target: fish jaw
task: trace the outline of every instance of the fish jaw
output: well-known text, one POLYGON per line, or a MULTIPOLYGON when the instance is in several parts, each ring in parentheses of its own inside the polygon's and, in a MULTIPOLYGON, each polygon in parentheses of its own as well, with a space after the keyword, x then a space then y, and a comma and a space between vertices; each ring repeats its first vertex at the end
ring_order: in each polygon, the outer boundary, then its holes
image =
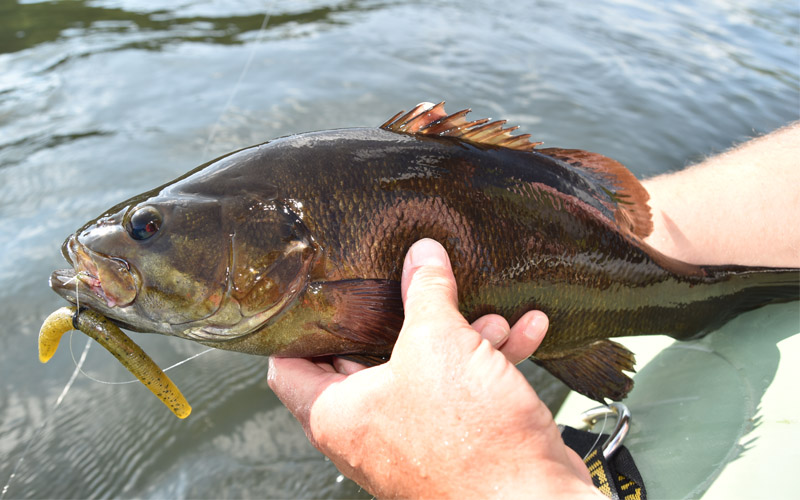
POLYGON ((72 303, 83 302, 90 306, 106 310, 130 306, 135 300, 138 293, 138 279, 128 263, 121 259, 100 254, 89 249, 79 243, 76 237, 72 236, 64 243, 64 255, 73 268, 55 271, 50 277, 50 286, 57 293, 72 303))

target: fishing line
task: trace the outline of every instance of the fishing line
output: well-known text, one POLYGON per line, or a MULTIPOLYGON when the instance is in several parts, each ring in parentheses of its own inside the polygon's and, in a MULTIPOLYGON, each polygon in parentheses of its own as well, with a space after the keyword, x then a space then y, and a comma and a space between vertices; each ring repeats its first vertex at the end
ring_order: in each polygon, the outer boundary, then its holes
POLYGON ((65 386, 58 397, 51 412, 49 412, 45 419, 39 426, 29 440, 23 452, 12 473, 0 494, 0 499, 4 498, 10 486, 25 458, 32 444, 38 437, 43 428, 47 425, 56 413, 76 379, 78 374, 86 360, 88 352, 91 346, 91 339, 87 339, 87 342, 84 348, 79 361, 76 363, 76 367, 65 386))
POLYGON ((590 455, 597 445, 601 438, 607 422, 608 420, 608 414, 606 411, 603 415, 603 423, 601 428, 594 443, 589 449, 589 450, 582 460, 585 462, 586 458, 590 455))
POLYGON ((251 49, 244 67, 224 107, 218 118, 215 122, 203 149, 201 161, 204 161, 207 155, 209 146, 216 135, 223 116, 227 113, 250 67, 255 55, 256 48, 259 44, 266 29, 271 14, 266 13, 263 20, 258 33, 251 49))
MULTIPOLYGON (((86 372, 82 370, 83 358, 81 360, 80 365, 75 359, 72 343, 74 330, 70 331, 69 346, 71 355, 73 362, 80 373, 91 380, 102 384, 111 385, 121 385, 139 382, 139 380, 135 378, 127 381, 116 382, 100 380, 90 375, 86 372)), ((209 348, 204 351, 200 352, 174 364, 163 370, 165 372, 172 369, 211 351, 214 348, 209 348)), ((67 284, 74 280, 75 284, 76 308, 80 310, 78 287, 78 281, 77 277, 82 273, 77 273, 75 277, 66 282, 67 284)), ((85 350, 83 355, 85 358, 85 350)))
MULTIPOLYGON (((4 499, 9 488, 33 443, 43 429, 53 417, 73 385, 79 373, 96 382, 111 385, 119 385, 137 382, 137 379, 121 382, 111 382, 99 380, 84 372, 82 368, 85 363, 92 341, 88 339, 81 354, 80 359, 76 361, 72 345, 72 331, 70 335, 70 350, 75 368, 67 383, 58 397, 53 409, 39 426, 29 440, 21 456, 8 480, 0 493, 0 499, 4 499)), ((245 65, 219 117, 214 124, 203 149, 203 158, 205 158, 210 144, 215 136, 222 118, 230 107, 249 69, 254 58, 256 47, 261 40, 271 15, 265 15, 245 65)), ((167 371, 205 354, 214 348, 209 348, 170 366, 162 371, 167 371)), ((75 281, 76 293, 76 307, 80 309, 78 289, 78 274, 69 281, 75 281)))
MULTIPOLYGON (((75 369, 58 397, 52 410, 30 438, 21 456, 8 480, 0 493, 0 499, 4 499, 9 488, 33 443, 43 429, 53 417, 73 385, 79 373, 96 382, 111 385, 118 385, 139 382, 136 379, 122 382, 110 382, 97 379, 82 370, 92 343, 92 339, 88 339, 81 354, 80 359, 76 361, 72 345, 72 331, 70 335, 70 350, 75 369)), ((222 118, 230 107, 253 61, 256 49, 264 34, 270 17, 269 13, 265 15, 244 67, 219 117, 215 122, 203 149, 203 159, 207 156, 208 149, 218 130, 222 118)), ((168 371, 209 352, 214 348, 209 348, 178 362, 163 370, 168 371)), ((78 289, 78 274, 67 282, 74 281, 76 289, 76 307, 80 309, 78 289)))
MULTIPOLYGON (((139 382, 136 378, 125 381, 105 381, 94 377, 80 368, 79 366, 78 368, 83 376, 95 382, 108 385, 121 385, 139 382)), ((162 371, 166 372, 213 350, 215 348, 210 348, 195 354, 176 363, 162 370, 162 371)), ((69 346, 72 358, 77 367, 77 361, 76 363, 72 347, 72 336, 74 330, 70 332, 69 346)))
MULTIPOLYGON (((72 343, 73 335, 75 330, 70 331, 69 344, 70 353, 77 370, 83 375, 91 380, 102 384, 111 385, 121 385, 139 382, 136 378, 126 381, 114 382, 101 380, 92 376, 86 372, 82 370, 83 360, 80 364, 76 361, 72 343)), ((163 370, 165 372, 170 370, 211 351, 214 348, 208 348, 206 350, 193 355, 168 367, 163 370)), ((78 285, 78 276, 86 271, 81 271, 64 284, 68 284, 73 281, 75 282, 76 309, 80 310, 80 298, 78 285)))

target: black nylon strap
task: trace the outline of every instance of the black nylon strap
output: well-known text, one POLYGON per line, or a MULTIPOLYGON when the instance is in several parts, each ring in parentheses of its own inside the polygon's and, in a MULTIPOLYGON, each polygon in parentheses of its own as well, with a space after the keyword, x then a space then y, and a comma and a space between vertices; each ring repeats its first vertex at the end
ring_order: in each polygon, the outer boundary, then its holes
POLYGON ((643 481, 630 453, 625 447, 621 446, 609 460, 604 459, 602 445, 608 437, 605 433, 600 435, 566 426, 562 426, 562 438, 567 446, 574 450, 581 457, 585 457, 584 462, 589 470, 594 484, 603 494, 614 500, 646 500, 646 492, 643 481))

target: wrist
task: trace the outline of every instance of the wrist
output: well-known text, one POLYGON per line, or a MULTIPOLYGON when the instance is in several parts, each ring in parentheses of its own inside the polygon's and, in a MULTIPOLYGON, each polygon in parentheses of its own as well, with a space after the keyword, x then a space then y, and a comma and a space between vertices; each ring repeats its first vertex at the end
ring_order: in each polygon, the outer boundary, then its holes
POLYGON ((514 469, 515 474, 504 483, 505 487, 497 490, 496 498, 514 498, 535 496, 541 498, 557 499, 592 498, 605 498, 594 486, 589 472, 582 459, 563 443, 559 435, 557 440, 548 447, 541 446, 533 448, 527 447, 532 452, 528 456, 517 459, 514 469))
POLYGON ((587 471, 586 480, 576 473, 568 464, 538 459, 531 460, 496 463, 497 467, 487 470, 478 466, 472 473, 460 476, 448 474, 442 477, 441 483, 432 480, 429 484, 417 483, 422 487, 417 489, 410 495, 402 494, 398 496, 449 498, 467 499, 472 498, 528 498, 533 497, 555 499, 605 498, 592 484, 587 471))
POLYGON ((487 450, 474 454, 467 454, 456 463, 441 463, 434 473, 420 480, 410 481, 417 489, 404 492, 399 496, 450 498, 526 498, 531 497, 555 499, 594 498, 605 498, 593 485, 589 472, 582 460, 572 450, 565 446, 557 433, 555 439, 547 439, 549 432, 543 431, 533 438, 520 441, 501 449, 487 450), (542 443, 542 437, 550 443, 542 443))

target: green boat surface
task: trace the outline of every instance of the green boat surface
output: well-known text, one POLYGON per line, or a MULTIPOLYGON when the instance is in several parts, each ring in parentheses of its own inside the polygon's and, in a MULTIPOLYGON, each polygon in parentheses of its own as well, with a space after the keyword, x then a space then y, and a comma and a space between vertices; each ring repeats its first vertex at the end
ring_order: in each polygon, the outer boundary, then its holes
MULTIPOLYGON (((631 453, 644 480, 649 499, 797 498, 796 467, 800 460, 800 403, 796 382, 800 377, 800 311, 797 303, 770 306, 744 314, 702 339, 686 342, 675 342, 667 337, 650 337, 621 340, 630 348, 634 349, 639 360, 634 388, 624 403, 632 413, 630 432, 623 443, 631 453)), ((572 392, 555 417, 558 422, 578 427, 580 413, 596 406, 595 402, 572 392)), ((605 423, 604 432, 610 432, 614 421, 605 423)), ((594 430, 601 432, 601 421, 594 430)))

